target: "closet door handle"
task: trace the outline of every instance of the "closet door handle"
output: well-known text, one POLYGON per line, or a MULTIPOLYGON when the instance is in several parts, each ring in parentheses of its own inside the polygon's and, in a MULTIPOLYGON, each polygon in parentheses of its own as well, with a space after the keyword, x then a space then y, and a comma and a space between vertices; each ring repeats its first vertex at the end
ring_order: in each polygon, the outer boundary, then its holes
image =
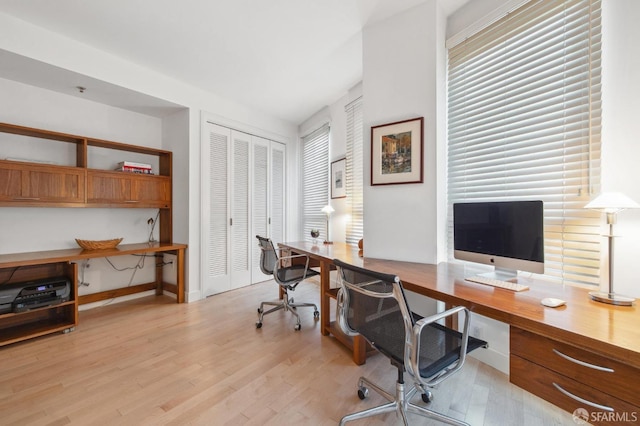
POLYGON ((600 371, 608 372, 613 373, 614 371, 613 369, 592 364, 576 359, 564 354, 556 349, 552 349, 553 352, 559 356, 569 361, 585 367, 586 367, 600 371))
POLYGON ((569 392, 564 389, 559 385, 554 382, 552 384, 562 393, 568 397, 579 402, 604 411, 612 412, 615 410, 611 407, 595 403, 582 398, 575 395, 569 392))

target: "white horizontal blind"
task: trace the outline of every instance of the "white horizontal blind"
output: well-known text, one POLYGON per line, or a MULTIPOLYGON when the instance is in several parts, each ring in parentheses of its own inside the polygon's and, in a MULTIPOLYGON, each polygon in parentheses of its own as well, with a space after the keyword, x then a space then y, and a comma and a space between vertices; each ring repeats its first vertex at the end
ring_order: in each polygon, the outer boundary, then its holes
POLYGON ((350 213, 350 220, 347 222, 345 242, 349 244, 357 244, 360 239, 363 238, 363 222, 364 218, 363 199, 363 124, 362 97, 350 103, 345 109, 347 116, 346 178, 346 194, 347 208, 350 213))
POLYGON ((302 229, 304 239, 311 240, 310 229, 320 229, 322 239, 326 239, 326 215, 320 211, 329 203, 329 125, 327 124, 303 138, 302 155, 302 210, 303 214, 302 229))
POLYGON ((584 284, 598 284, 600 249, 600 214, 583 208, 600 183, 601 87, 601 9, 600 0, 532 1, 449 50, 448 81, 448 181, 449 256, 452 257, 452 204, 459 201, 508 200, 544 200, 545 258, 545 274, 558 280, 584 284))

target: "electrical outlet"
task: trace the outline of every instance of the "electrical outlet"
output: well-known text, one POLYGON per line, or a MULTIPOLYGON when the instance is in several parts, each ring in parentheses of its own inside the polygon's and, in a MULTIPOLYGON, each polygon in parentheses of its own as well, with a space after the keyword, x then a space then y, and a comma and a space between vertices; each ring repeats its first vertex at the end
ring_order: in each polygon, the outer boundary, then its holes
POLYGON ((472 327, 472 331, 471 335, 476 338, 482 338, 482 329, 481 327, 476 325, 472 327))
POLYGON ((167 266, 169 268, 173 271, 175 271, 177 262, 177 256, 172 254, 166 254, 165 252, 163 259, 163 264, 164 262, 167 266))

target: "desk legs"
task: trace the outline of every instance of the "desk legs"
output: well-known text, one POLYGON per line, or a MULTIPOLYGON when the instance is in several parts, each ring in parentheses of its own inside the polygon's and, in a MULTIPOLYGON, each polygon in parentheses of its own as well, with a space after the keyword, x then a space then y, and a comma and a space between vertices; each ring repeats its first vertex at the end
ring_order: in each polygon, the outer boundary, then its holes
POLYGON ((176 264, 177 278, 177 303, 184 303, 185 299, 185 249, 179 249, 176 254, 176 258, 177 266, 176 264))
POLYGON ((320 291, 321 295, 320 302, 320 308, 321 330, 322 335, 326 336, 330 335, 330 298, 329 294, 330 284, 330 278, 331 262, 325 261, 320 261, 320 291))
POLYGON ((331 318, 330 309, 332 296, 330 292, 330 273, 333 264, 332 261, 322 260, 320 263, 320 282, 321 294, 320 307, 321 329, 322 335, 326 336, 333 334, 336 339, 347 346, 352 348, 352 355, 354 363, 358 365, 363 365, 366 361, 366 356, 367 344, 364 338, 360 336, 356 336, 352 340, 341 332, 337 323, 333 323, 333 329, 331 326, 331 318))

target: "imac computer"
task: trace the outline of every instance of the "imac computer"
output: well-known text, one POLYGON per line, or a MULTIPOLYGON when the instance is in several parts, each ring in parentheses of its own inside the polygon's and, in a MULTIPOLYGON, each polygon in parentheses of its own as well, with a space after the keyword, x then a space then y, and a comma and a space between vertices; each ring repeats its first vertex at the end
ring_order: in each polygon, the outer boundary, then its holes
POLYGON ((479 275, 498 280, 514 282, 517 280, 517 270, 535 273, 544 273, 543 201, 507 201, 505 202, 489 202, 453 203, 454 258, 494 266, 495 270, 491 273, 479 275))

